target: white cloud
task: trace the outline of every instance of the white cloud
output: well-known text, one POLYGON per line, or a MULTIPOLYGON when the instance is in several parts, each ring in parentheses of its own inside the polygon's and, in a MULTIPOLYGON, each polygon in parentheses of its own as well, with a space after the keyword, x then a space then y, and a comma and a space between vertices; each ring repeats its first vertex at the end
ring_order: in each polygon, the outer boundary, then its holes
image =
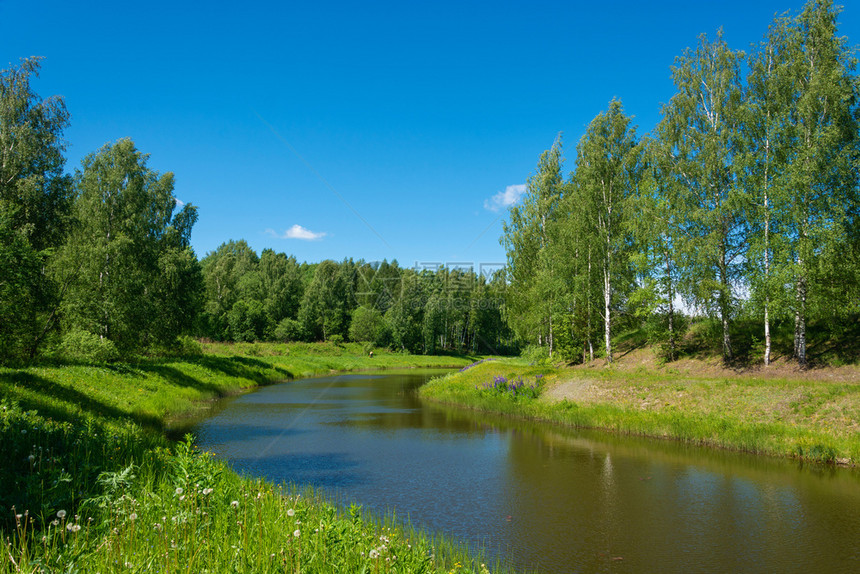
POLYGON ((289 228, 282 234, 280 234, 271 229, 267 229, 266 232, 274 237, 285 239, 297 239, 309 241, 319 240, 326 236, 326 232, 313 232, 297 224, 296 224, 289 228))
POLYGON ((517 185, 510 185, 506 187, 504 191, 499 192, 491 198, 484 201, 484 208, 490 211, 497 212, 502 209, 507 208, 517 203, 526 192, 526 184, 519 184, 517 185))

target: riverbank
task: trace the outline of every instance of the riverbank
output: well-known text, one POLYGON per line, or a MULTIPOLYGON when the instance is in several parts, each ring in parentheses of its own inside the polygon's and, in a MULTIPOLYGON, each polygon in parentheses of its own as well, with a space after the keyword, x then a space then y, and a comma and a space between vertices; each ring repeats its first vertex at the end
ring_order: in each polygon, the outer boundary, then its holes
POLYGON ((82 571, 87 572, 333 572, 406 572, 483 571, 457 544, 417 532, 393 518, 366 517, 358 507, 344 512, 311 491, 303 492, 235 474, 226 465, 195 448, 190 438, 175 444, 163 434, 168 421, 200 409, 202 402, 272 382, 327 372, 408 367, 457 366, 471 363, 472 357, 424 357, 376 351, 372 359, 360 345, 207 345, 202 354, 184 358, 139 360, 133 364, 77 365, 48 364, 18 369, 0 369, 0 459, 0 527, 5 549, 0 555, 0 572, 82 571))
POLYGON ((530 366, 518 358, 487 362, 434 381, 422 388, 420 396, 438 402, 583 428, 602 429, 619 433, 677 440, 692 444, 847 466, 860 465, 860 370, 856 366, 800 371, 785 363, 772 369, 730 370, 708 361, 688 359, 677 364, 658 365, 642 350, 610 367, 597 364, 572 368, 530 366), (533 393, 511 392, 511 385, 521 379, 521 388, 538 387, 533 393))

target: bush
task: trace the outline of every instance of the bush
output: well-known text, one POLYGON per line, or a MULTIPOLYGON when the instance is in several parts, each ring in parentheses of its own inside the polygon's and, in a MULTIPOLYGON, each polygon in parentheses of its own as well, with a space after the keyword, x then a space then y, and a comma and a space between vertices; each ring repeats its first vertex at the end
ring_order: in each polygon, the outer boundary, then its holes
POLYGON ((181 356, 191 357, 194 356, 199 356, 203 354, 203 346, 199 341, 187 335, 184 335, 177 338, 176 346, 177 352, 181 356))
POLYGON ((523 351, 521 356, 531 364, 536 365, 544 365, 549 364, 550 360, 548 346, 528 345, 523 351))
POLYGON ((120 355, 114 343, 108 339, 100 337, 92 333, 81 330, 68 331, 64 336, 60 348, 61 355, 68 359, 90 362, 107 362, 117 360, 120 355))
POLYGON ((285 318, 279 322, 274 332, 274 336, 276 340, 287 342, 295 342, 306 341, 308 336, 307 332, 302 323, 295 319, 285 318))
POLYGON ((376 309, 364 307, 360 307, 354 310, 349 328, 349 336, 352 341, 361 342, 378 342, 384 327, 384 320, 382 314, 376 309))

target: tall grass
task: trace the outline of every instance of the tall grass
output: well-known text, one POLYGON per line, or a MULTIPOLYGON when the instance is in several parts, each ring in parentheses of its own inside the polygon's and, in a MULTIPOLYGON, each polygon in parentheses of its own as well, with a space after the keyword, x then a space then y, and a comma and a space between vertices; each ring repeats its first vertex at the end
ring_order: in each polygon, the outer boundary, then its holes
POLYGON ((422 533, 392 518, 367 517, 357 506, 342 510, 314 492, 237 475, 222 462, 196 448, 190 436, 179 442, 168 441, 163 432, 167 418, 185 412, 199 401, 300 373, 363 368, 467 364, 469 359, 454 357, 420 357, 383 353, 359 358, 347 348, 258 346, 255 357, 241 354, 249 350, 216 346, 200 357, 142 362, 136 365, 58 365, 0 370, 0 460, 0 572, 254 572, 487 572, 480 562, 456 543, 422 533))

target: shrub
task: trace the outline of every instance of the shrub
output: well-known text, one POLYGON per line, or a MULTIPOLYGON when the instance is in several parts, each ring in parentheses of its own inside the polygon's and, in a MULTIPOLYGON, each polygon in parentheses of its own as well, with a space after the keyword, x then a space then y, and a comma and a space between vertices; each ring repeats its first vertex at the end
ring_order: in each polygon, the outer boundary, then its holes
POLYGON ((199 356, 203 354, 203 346, 199 341, 189 336, 186 335, 178 337, 176 345, 177 347, 177 353, 181 356, 199 356))
POLYGON ((527 360, 530 364, 537 365, 544 365, 549 364, 550 360, 548 346, 529 345, 523 350, 522 357, 527 360))
POLYGON ((308 334, 301 322, 295 319, 285 318, 279 322, 274 332, 274 336, 276 340, 288 342, 297 342, 307 340, 308 334))
POLYGON ((64 335, 60 348, 62 356, 69 359, 90 362, 107 362, 117 360, 120 355, 114 343, 110 340, 82 330, 73 330, 64 335))

